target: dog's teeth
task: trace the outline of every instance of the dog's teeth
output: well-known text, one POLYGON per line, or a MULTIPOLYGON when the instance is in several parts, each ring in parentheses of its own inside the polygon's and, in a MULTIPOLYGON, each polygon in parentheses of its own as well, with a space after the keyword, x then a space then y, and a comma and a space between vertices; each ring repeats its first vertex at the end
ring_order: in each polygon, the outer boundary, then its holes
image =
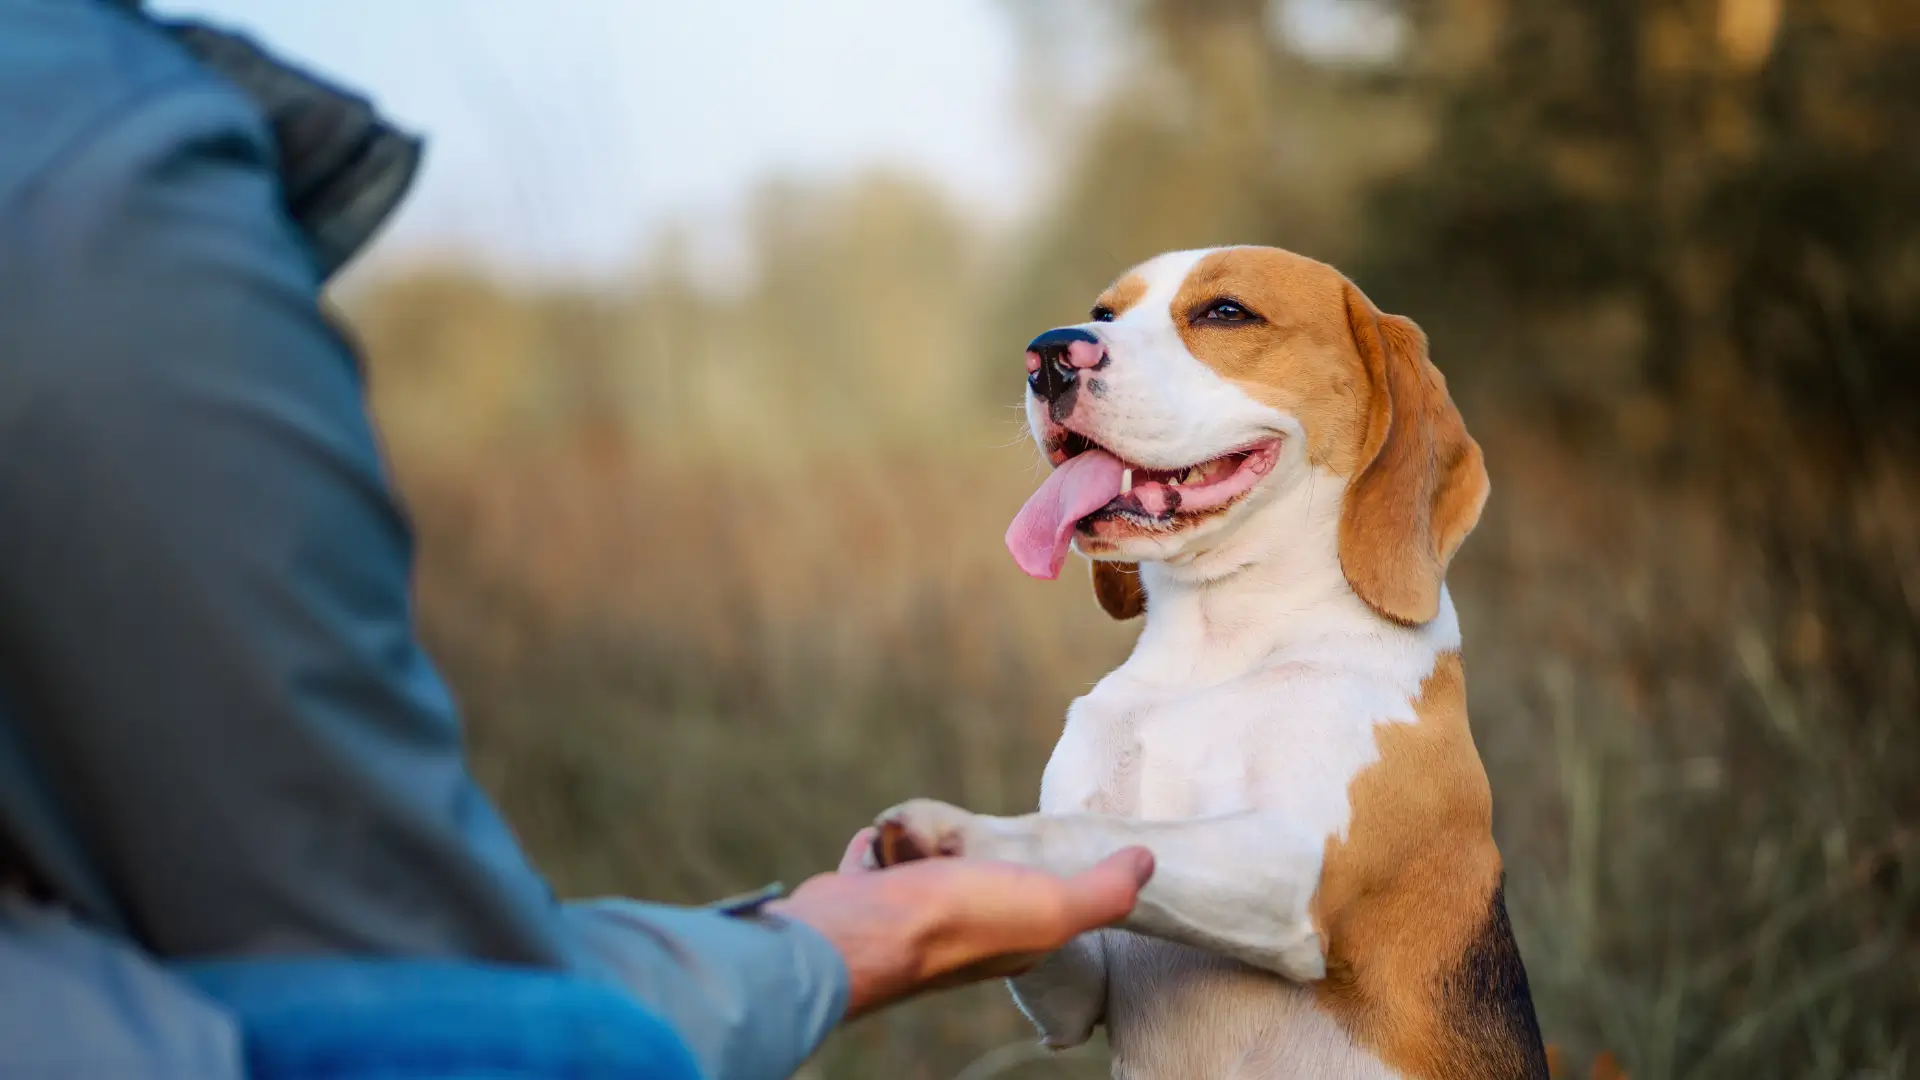
POLYGON ((1131 492, 1133 485, 1133 471, 1130 467, 1123 470, 1121 486, 1121 492, 1123 495, 1131 492))

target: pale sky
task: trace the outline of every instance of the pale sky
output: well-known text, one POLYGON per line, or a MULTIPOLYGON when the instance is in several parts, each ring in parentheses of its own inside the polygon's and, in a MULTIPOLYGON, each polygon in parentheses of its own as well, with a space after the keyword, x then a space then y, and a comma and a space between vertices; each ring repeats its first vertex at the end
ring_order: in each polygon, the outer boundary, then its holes
POLYGON ((909 168, 940 183, 968 208, 1003 217, 1021 205, 1030 187, 1030 146, 1012 109, 1017 51, 1011 25, 993 0, 260 0, 153 0, 152 11, 192 15, 246 30, 271 47, 372 96, 391 117, 429 138, 427 163, 412 196, 378 245, 380 256, 472 251, 501 269, 604 273, 628 264, 663 222, 676 218, 723 236, 745 194, 769 174, 830 178, 879 164, 909 168))
MULTIPOLYGON (((1007 6, 1024 0, 148 0, 151 11, 224 23, 374 99, 392 119, 428 138, 427 160, 412 195, 362 265, 429 254, 477 259, 502 272, 601 276, 628 267, 667 221, 684 222, 707 251, 726 254, 744 197, 771 176, 830 180, 878 165, 911 170, 937 183, 983 220, 1007 222, 1043 195, 1049 155, 1016 109, 1021 54, 1007 6)), ((1309 50, 1359 55, 1397 47, 1399 34, 1376 0, 1283 0, 1274 4, 1275 29, 1309 50)), ((1050 94, 1093 92, 1113 52, 1079 26, 1075 42, 1094 66, 1053 79, 1050 94)))

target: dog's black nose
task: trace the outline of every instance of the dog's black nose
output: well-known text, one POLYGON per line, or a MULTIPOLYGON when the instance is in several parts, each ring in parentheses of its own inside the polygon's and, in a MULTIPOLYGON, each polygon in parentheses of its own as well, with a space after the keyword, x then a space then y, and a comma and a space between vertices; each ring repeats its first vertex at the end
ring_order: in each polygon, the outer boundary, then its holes
POLYGON ((1030 342, 1025 353, 1029 385, 1036 396, 1048 401, 1058 400, 1075 387, 1080 371, 1103 367, 1107 361, 1107 349, 1093 333, 1077 327, 1063 327, 1044 332, 1030 342))

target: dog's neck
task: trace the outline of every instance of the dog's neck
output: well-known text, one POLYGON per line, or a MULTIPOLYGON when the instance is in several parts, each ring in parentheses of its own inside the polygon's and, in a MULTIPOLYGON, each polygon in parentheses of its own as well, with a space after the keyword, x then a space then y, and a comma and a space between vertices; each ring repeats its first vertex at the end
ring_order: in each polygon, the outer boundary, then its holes
POLYGON ((1381 617, 1354 594, 1339 565, 1339 535, 1345 480, 1324 470, 1303 469, 1228 532, 1193 556, 1140 565, 1141 582, 1147 593, 1146 623, 1128 666, 1149 677, 1186 682, 1217 682, 1280 664, 1332 659, 1352 663, 1356 642, 1418 648, 1419 652, 1458 646, 1458 627, 1450 598, 1443 590, 1439 617, 1421 627, 1405 627, 1381 617))

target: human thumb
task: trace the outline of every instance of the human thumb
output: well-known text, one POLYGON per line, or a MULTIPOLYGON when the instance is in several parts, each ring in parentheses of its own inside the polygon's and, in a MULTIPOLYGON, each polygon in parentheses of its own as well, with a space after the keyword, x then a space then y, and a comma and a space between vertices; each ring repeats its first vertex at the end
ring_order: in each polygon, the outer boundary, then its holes
POLYGON ((1068 917, 1076 923, 1075 933, 1112 924, 1126 917, 1134 908, 1139 892, 1153 876, 1155 863, 1152 853, 1144 847, 1130 847, 1115 853, 1094 866, 1068 879, 1068 917))

